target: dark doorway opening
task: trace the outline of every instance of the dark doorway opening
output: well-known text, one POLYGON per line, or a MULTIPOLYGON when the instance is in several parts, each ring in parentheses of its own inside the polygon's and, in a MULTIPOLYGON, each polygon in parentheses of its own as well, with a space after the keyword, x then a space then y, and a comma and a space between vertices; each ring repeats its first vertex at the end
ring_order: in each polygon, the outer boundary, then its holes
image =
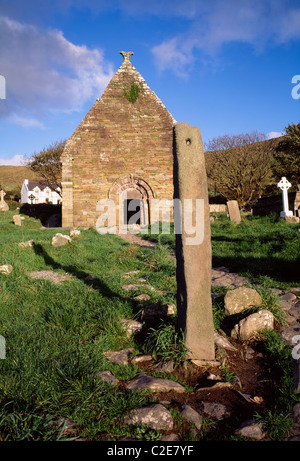
POLYGON ((133 225, 136 224, 140 225, 141 223, 141 200, 139 199, 126 199, 128 200, 124 200, 124 224, 129 224, 133 225))

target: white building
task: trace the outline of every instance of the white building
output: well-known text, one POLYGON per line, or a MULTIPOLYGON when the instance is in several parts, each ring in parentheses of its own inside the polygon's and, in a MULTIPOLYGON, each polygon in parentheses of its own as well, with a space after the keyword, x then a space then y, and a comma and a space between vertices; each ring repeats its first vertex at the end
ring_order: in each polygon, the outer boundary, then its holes
MULTIPOLYGON (((61 196, 55 191, 54 191, 45 183, 38 182, 25 179, 22 186, 21 193, 21 203, 38 204, 46 203, 57 204, 61 204, 61 196)), ((56 189, 60 192, 62 190, 59 188, 56 189)))

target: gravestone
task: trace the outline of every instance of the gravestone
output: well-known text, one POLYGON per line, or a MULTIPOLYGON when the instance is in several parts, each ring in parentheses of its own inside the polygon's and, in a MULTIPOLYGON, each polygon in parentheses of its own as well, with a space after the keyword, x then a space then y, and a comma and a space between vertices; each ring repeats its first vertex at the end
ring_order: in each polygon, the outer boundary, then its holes
POLYGON ((280 217, 284 217, 293 216, 293 212, 289 210, 288 194, 288 190, 291 186, 291 182, 290 184, 289 181, 287 181, 286 177, 282 177, 280 181, 278 182, 277 187, 279 187, 282 191, 283 211, 280 212, 280 217))
POLYGON ((176 270, 178 326, 184 332, 186 345, 190 352, 188 357, 195 361, 214 361, 215 357, 214 340, 214 331, 211 295, 211 266, 212 256, 207 181, 204 154, 200 130, 185 123, 177 123, 175 127, 174 190, 174 214, 176 238, 176 254, 177 266, 176 270), (178 216, 180 216, 181 229, 178 229, 178 216), (189 203, 193 205, 189 210, 189 203), (189 226, 189 219, 193 224, 189 226), (192 226, 195 228, 192 234, 192 226))
POLYGON ((0 195, 0 211, 7 211, 9 210, 9 206, 8 205, 4 200, 4 198, 6 194, 3 190, 1 190, 0 195))
POLYGON ((229 200, 231 201, 227 201, 227 206, 230 219, 230 220, 239 224, 241 221, 241 217, 239 208, 238 203, 236 200, 229 200))

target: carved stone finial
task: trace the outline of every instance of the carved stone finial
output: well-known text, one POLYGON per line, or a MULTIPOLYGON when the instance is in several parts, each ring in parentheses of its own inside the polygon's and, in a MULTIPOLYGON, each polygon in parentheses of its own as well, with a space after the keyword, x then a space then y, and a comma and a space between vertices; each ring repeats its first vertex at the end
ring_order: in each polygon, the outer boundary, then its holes
POLYGON ((124 58, 124 62, 130 62, 130 58, 134 53, 130 51, 129 52, 121 51, 120 53, 123 57, 124 58))

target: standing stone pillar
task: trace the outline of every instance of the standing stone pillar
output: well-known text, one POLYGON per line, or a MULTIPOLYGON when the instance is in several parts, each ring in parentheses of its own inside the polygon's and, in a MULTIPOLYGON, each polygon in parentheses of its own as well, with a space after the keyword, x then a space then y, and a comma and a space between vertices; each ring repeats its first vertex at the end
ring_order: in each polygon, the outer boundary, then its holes
POLYGON ((185 342, 190 351, 190 358, 194 360, 207 361, 215 360, 214 333, 211 294, 211 271, 212 257, 210 223, 207 183, 204 154, 200 130, 185 123, 178 123, 175 127, 174 178, 174 207, 175 221, 177 269, 176 267, 178 325, 183 331, 185 335, 185 342), (181 207, 181 232, 178 232, 178 214, 181 207), (192 202, 192 213, 189 207, 192 202), (194 233, 190 232, 194 226, 194 233))

